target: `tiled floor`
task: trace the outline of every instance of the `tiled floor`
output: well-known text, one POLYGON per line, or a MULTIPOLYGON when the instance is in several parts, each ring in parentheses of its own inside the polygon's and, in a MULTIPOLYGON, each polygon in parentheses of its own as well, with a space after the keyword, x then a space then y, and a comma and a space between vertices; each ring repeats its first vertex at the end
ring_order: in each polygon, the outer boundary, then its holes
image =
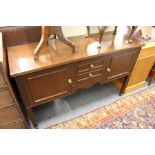
MULTIPOLYGON (((117 100, 121 98, 119 95, 119 90, 115 88, 115 86, 111 83, 107 83, 109 84, 99 85, 95 85, 92 87, 88 89, 84 90, 80 90, 78 91, 74 94, 63 99, 54 101, 39 107, 35 108, 35 115, 36 115, 39 126, 39 128, 45 128, 54 124, 56 124, 73 118, 96 109, 103 106, 110 104, 117 100)), ((145 87, 131 93, 134 93, 143 89, 145 89, 149 86, 146 85, 145 87)), ((126 94, 127 95, 130 95, 128 94, 130 93, 126 94)), ((123 98, 125 95, 122 96, 123 98)))

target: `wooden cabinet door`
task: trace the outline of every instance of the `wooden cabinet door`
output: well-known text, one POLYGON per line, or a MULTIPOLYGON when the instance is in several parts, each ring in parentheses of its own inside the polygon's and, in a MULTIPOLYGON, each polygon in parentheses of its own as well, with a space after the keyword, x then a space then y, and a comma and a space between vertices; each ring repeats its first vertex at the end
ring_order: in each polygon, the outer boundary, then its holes
POLYGON ((45 70, 34 73, 29 74, 20 79, 17 80, 18 87, 20 87, 19 89, 22 94, 23 99, 26 106, 30 106, 32 107, 49 101, 66 96, 66 95, 70 94, 72 87, 72 82, 70 65, 66 66, 58 67, 51 69, 45 70))
POLYGON ((107 71, 107 81, 110 81, 118 78, 129 74, 130 73, 132 69, 134 64, 137 57, 137 50, 133 50, 135 51, 131 51, 123 53, 124 52, 120 53, 114 54, 110 56, 109 57, 107 61, 108 61, 107 64, 106 73, 107 71))

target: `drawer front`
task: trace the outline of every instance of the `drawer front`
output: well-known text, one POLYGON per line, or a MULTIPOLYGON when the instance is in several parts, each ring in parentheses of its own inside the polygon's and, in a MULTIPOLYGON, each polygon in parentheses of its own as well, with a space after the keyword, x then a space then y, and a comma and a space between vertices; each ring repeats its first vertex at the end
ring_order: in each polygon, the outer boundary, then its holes
POLYGON ((26 129, 27 128, 24 122, 23 121, 19 121, 19 122, 12 123, 8 125, 1 127, 1 129, 26 129))
POLYGON ((3 126, 14 122, 20 119, 20 115, 16 105, 12 105, 14 106, 4 107, 6 108, 0 108, 0 126, 3 126))
POLYGON ((0 93, 0 107, 7 106, 13 103, 13 99, 9 91, 7 90, 1 90, 0 93))
POLYGON ((80 73, 77 77, 77 82, 76 87, 79 88, 88 88, 94 85, 94 84, 99 82, 100 84, 104 79, 104 69, 101 69, 93 71, 87 73, 81 74, 80 73))
POLYGON ((4 87, 5 85, 6 87, 6 83, 3 76, 1 70, 0 72, 0 89, 4 87))
POLYGON ((101 76, 103 76, 103 69, 101 68, 99 69, 94 71, 86 72, 88 73, 83 73, 78 75, 78 80, 77 78, 78 82, 90 79, 91 78, 95 78, 101 76))
POLYGON ((89 71, 95 69, 95 70, 101 68, 105 67, 104 66, 104 60, 102 59, 90 59, 92 60, 83 61, 85 62, 78 63, 78 74, 81 73, 89 71))

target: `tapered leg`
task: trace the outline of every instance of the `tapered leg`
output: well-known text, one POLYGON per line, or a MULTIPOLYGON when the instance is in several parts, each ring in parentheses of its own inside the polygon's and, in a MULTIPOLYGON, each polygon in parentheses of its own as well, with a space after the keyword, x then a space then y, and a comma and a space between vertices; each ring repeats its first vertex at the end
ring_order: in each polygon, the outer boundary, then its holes
POLYGON ((26 109, 29 117, 32 122, 33 126, 36 128, 38 128, 38 124, 35 116, 33 112, 33 109, 32 108, 28 108, 26 109))
POLYGON ((87 30, 87 35, 86 36, 87 38, 90 37, 90 26, 86 26, 87 30))
POLYGON ((130 78, 130 76, 126 76, 124 79, 121 89, 119 94, 121 97, 124 93, 130 78))
POLYGON ((153 72, 150 73, 150 78, 148 84, 149 85, 150 85, 155 77, 155 73, 153 72))
POLYGON ((104 31, 99 31, 99 43, 101 44, 103 36, 104 31))
POLYGON ((74 43, 73 43, 63 35, 62 29, 61 26, 55 26, 55 32, 54 32, 57 36, 59 40, 60 40, 64 43, 71 47, 72 48, 72 52, 75 53, 75 47, 74 43))
POLYGON ((151 76, 148 82, 148 86, 152 84, 151 83, 153 79, 151 76))
POLYGON ((115 35, 117 32, 117 27, 116 25, 113 33, 115 35))
POLYGON ((131 43, 132 43, 132 37, 138 26, 132 26, 132 28, 128 38, 128 42, 131 43))
POLYGON ((101 43, 103 38, 103 35, 105 31, 108 27, 109 26, 100 26, 102 27, 98 27, 99 31, 99 42, 100 46, 99 44, 98 48, 101 48, 101 43))
POLYGON ((42 49, 46 46, 47 46, 49 36, 50 28, 49 26, 42 26, 42 30, 41 39, 34 52, 34 59, 37 60, 38 58, 39 53, 40 55, 41 49, 42 49))
POLYGON ((39 53, 40 55, 41 49, 43 49, 46 45, 47 47, 49 36, 53 34, 54 36, 55 34, 55 38, 57 35, 58 39, 59 39, 66 44, 72 48, 72 52, 75 53, 75 47, 74 43, 73 43, 65 37, 64 36, 62 31, 62 27, 60 26, 42 26, 42 30, 41 39, 39 43, 34 52, 34 59, 37 60, 38 58, 39 53))

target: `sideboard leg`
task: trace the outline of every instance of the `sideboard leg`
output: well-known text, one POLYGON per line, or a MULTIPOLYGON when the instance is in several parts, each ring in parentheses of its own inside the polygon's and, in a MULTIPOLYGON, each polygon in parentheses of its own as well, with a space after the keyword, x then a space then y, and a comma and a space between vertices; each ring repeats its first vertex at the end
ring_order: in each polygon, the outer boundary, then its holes
POLYGON ((128 82, 130 78, 130 76, 126 76, 124 79, 124 81, 121 88, 119 95, 120 96, 122 96, 125 92, 125 90, 127 86, 128 82))
POLYGON ((38 125, 36 118, 33 112, 33 109, 31 108, 27 108, 27 112, 29 117, 32 122, 33 126, 38 129, 39 128, 38 125))

